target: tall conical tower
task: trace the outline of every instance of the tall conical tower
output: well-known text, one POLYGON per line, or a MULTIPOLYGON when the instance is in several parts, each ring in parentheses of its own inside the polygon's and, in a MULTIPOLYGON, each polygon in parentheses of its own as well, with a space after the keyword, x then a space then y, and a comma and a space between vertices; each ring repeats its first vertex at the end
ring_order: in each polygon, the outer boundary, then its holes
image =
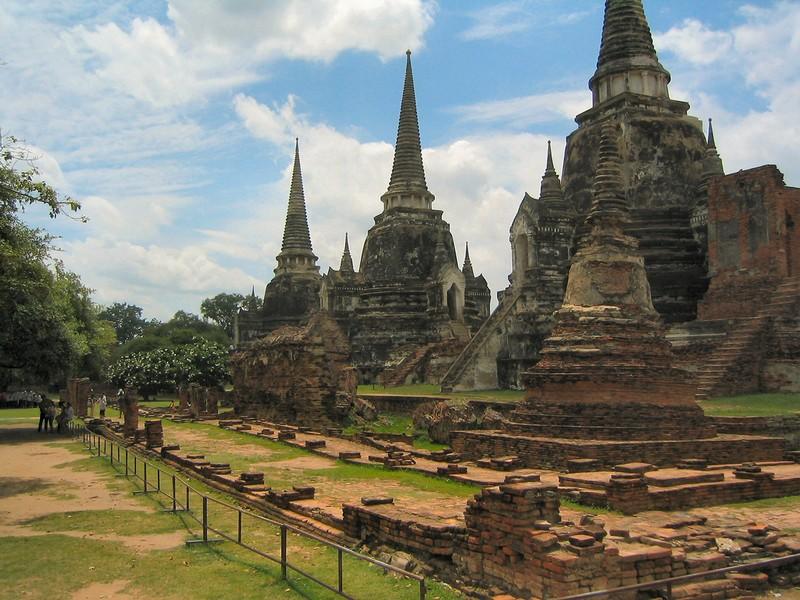
POLYGON ((388 188, 381 198, 385 210, 398 207, 430 209, 434 198, 427 188, 422 157, 420 136, 410 50, 406 54, 406 67, 392 171, 388 188))
POLYGON ((319 294, 321 279, 316 257, 313 253, 308 223, 299 154, 299 142, 296 138, 292 176, 281 250, 277 257, 277 266, 274 271, 275 275, 266 287, 260 311, 251 306, 237 314, 237 343, 248 343, 284 325, 300 325, 305 323, 320 304, 319 294))
POLYGON ((281 251, 277 258, 278 265, 274 272, 276 276, 288 273, 318 275, 317 257, 313 252, 308 224, 299 153, 299 139, 296 140, 293 169, 281 251))
POLYGON ((466 241, 465 248, 465 255, 464 262, 462 268, 462 272, 466 278, 474 278, 474 272, 471 260, 469 254, 469 245, 466 241))
POLYGON ((576 117, 578 128, 568 136, 562 179, 564 198, 580 216, 576 237, 579 241, 587 230, 583 220, 590 210, 602 128, 607 121, 616 125, 616 142, 621 158, 622 191, 630 205, 630 220, 627 231, 637 238, 646 263, 655 305, 667 322, 683 322, 695 319, 697 303, 707 285, 704 263, 705 249, 698 243, 691 223, 698 186, 703 178, 706 143, 701 121, 688 115, 689 104, 669 98, 670 73, 659 62, 641 0, 606 0, 603 30, 596 70, 589 81, 594 106, 576 117))
POLYGON ((348 236, 346 232, 342 259, 341 257, 339 272, 345 274, 354 274, 354 267, 349 247, 348 236))

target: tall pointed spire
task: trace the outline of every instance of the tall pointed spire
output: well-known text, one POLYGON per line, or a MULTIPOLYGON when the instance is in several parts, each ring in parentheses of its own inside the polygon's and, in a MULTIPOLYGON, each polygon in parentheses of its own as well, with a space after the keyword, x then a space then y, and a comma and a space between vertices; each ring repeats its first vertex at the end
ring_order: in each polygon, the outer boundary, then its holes
POLYGON ((466 278, 474 278, 474 272, 469 253, 469 247, 468 242, 466 242, 465 251, 465 257, 462 269, 462 272, 466 278))
POLYGON ((592 229, 590 234, 582 239, 582 245, 587 245, 596 240, 611 242, 615 245, 634 247, 638 245, 635 239, 624 233, 624 226, 630 222, 630 209, 626 198, 622 181, 621 159, 618 151, 616 127, 611 122, 602 126, 597 168, 594 181, 593 200, 586 222, 592 229))
POLYGON ((546 169, 542 179, 540 191, 540 200, 545 204, 554 208, 563 206, 563 196, 560 179, 555 169, 552 156, 551 142, 548 140, 546 169))
POLYGON ((275 270, 276 275, 287 272, 319 272, 316 263, 317 257, 313 254, 308 223, 299 154, 299 141, 296 137, 294 161, 287 212, 284 229, 281 251, 277 258, 279 267, 275 270))
POLYGON ((707 147, 716 149, 716 146, 714 136, 712 119, 710 117, 708 120, 708 128, 707 147))
POLYGON ((421 149, 421 144, 411 61, 411 51, 408 49, 405 76, 391 177, 387 191, 382 197, 385 209, 401 206, 415 208, 430 208, 434 197, 428 190, 425 177, 421 149))
POLYGON ((602 38, 596 72, 588 84, 593 93, 593 105, 595 106, 616 95, 627 92, 656 97, 668 98, 668 84, 671 78, 669 72, 659 63, 653 43, 651 32, 641 0, 606 0, 602 38))
POLYGON ((348 235, 346 232, 345 238, 343 254, 340 263, 339 272, 344 273, 350 274, 354 273, 354 267, 352 259, 350 252, 348 239, 348 235))

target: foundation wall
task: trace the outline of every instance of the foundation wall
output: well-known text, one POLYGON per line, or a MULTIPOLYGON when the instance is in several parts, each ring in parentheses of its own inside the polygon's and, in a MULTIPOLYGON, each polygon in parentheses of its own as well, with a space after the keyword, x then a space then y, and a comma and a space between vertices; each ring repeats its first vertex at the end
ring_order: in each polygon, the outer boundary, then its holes
POLYGON ((567 461, 576 458, 593 458, 598 460, 601 467, 611 468, 615 465, 633 461, 649 463, 660 466, 674 465, 684 458, 702 458, 711 464, 738 464, 744 461, 771 461, 783 459, 785 442, 782 438, 739 436, 722 436, 708 440, 693 440, 612 442, 570 441, 517 436, 494 431, 456 431, 451 434, 450 443, 452 449, 470 461, 487 456, 499 456, 518 455, 527 467, 552 469, 563 471, 567 470, 567 461))

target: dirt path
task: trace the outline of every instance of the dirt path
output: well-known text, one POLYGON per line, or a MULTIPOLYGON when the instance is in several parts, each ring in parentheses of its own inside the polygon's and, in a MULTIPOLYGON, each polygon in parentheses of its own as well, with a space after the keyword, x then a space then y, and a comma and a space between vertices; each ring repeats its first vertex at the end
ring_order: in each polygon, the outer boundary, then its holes
MULTIPOLYGON (((53 534, 78 538, 118 542, 138 553, 174 548, 182 545, 186 536, 185 531, 156 534, 121 535, 80 530, 59 531, 59 526, 35 527, 32 522, 54 516, 59 518, 84 511, 134 511, 145 513, 155 510, 131 497, 130 492, 115 489, 113 476, 86 468, 84 460, 92 460, 87 453, 75 452, 69 448, 72 443, 66 436, 38 433, 28 424, 1 424, 0 429, 0 538, 25 538, 53 534)), ((129 582, 123 578, 109 583, 90 583, 72 595, 72 599, 91 600, 107 599, 130 600, 143 597, 138 592, 134 595, 124 591, 129 582)))

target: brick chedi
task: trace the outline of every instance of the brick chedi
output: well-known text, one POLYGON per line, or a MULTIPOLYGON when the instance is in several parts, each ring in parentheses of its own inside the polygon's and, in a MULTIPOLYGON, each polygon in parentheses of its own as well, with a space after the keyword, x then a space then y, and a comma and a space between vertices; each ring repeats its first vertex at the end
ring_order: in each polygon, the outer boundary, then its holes
POLYGON ((550 154, 539 200, 525 194, 510 230, 512 257, 511 286, 499 294, 500 304, 454 364, 442 383, 447 389, 523 388, 522 373, 538 361, 542 343, 553 324, 551 315, 560 305, 574 241, 586 233, 584 222, 591 206, 601 127, 608 121, 617 124, 617 142, 622 158, 622 188, 631 205, 631 218, 626 230, 640 241, 655 308, 668 323, 694 320, 697 302, 706 287, 705 254, 708 182, 723 169, 718 155, 710 156, 713 136, 707 144, 700 121, 688 115, 689 104, 668 98, 669 74, 658 60, 641 0, 607 0, 600 52, 596 72, 589 82, 594 106, 576 117, 579 127, 567 139, 562 177, 559 182, 550 154))
POLYGON ((311 313, 319 308, 319 292, 321 278, 317 264, 317 257, 313 252, 308 224, 299 153, 299 142, 296 140, 294 160, 288 204, 281 249, 277 257, 277 266, 274 272, 275 276, 266 287, 262 309, 246 308, 237 314, 237 342, 249 342, 283 325, 300 325, 307 321, 311 313))
POLYGON ((631 216, 622 185, 622 167, 617 148, 617 126, 608 121, 602 129, 592 205, 586 221, 586 232, 571 263, 564 302, 556 314, 556 323, 551 335, 545 340, 541 360, 526 376, 528 387, 525 403, 511 417, 523 431, 525 422, 549 423, 551 435, 607 439, 685 439, 709 437, 715 435, 694 399, 694 386, 685 373, 673 367, 671 348, 665 337, 661 319, 654 308, 647 276, 637 240, 625 231, 631 216))
POLYGON ((631 221, 626 229, 640 241, 655 307, 667 323, 689 321, 695 317, 697 301, 705 289, 703 249, 697 242, 703 235, 705 201, 697 196, 705 171, 706 142, 700 121, 688 116, 688 103, 670 99, 668 89, 670 74, 658 60, 641 0, 606 0, 602 39, 597 68, 589 83, 593 100, 593 107, 577 116, 578 129, 568 136, 563 172, 564 196, 580 215, 585 216, 590 209, 602 126, 607 120, 617 124, 618 147, 623 160, 622 175, 623 189, 631 205, 631 221))
POLYGON ((458 265, 454 244, 449 225, 442 217, 442 211, 432 209, 434 195, 428 190, 423 164, 410 52, 408 52, 394 159, 388 190, 381 196, 383 210, 368 233, 363 248, 358 272, 354 272, 347 246, 339 270, 330 269, 323 279, 321 293, 322 307, 331 312, 349 334, 355 361, 362 381, 370 381, 383 371, 388 362, 400 360, 421 346, 450 338, 464 342, 488 313, 489 293, 484 280, 473 276, 468 279, 458 265))
POLYGON ((341 423, 348 413, 355 397, 356 385, 355 373, 349 362, 349 345, 346 337, 332 319, 324 313, 318 311, 304 327, 284 326, 242 348, 232 356, 230 363, 235 392, 235 407, 238 414, 252 415, 279 422, 318 427, 341 423))

